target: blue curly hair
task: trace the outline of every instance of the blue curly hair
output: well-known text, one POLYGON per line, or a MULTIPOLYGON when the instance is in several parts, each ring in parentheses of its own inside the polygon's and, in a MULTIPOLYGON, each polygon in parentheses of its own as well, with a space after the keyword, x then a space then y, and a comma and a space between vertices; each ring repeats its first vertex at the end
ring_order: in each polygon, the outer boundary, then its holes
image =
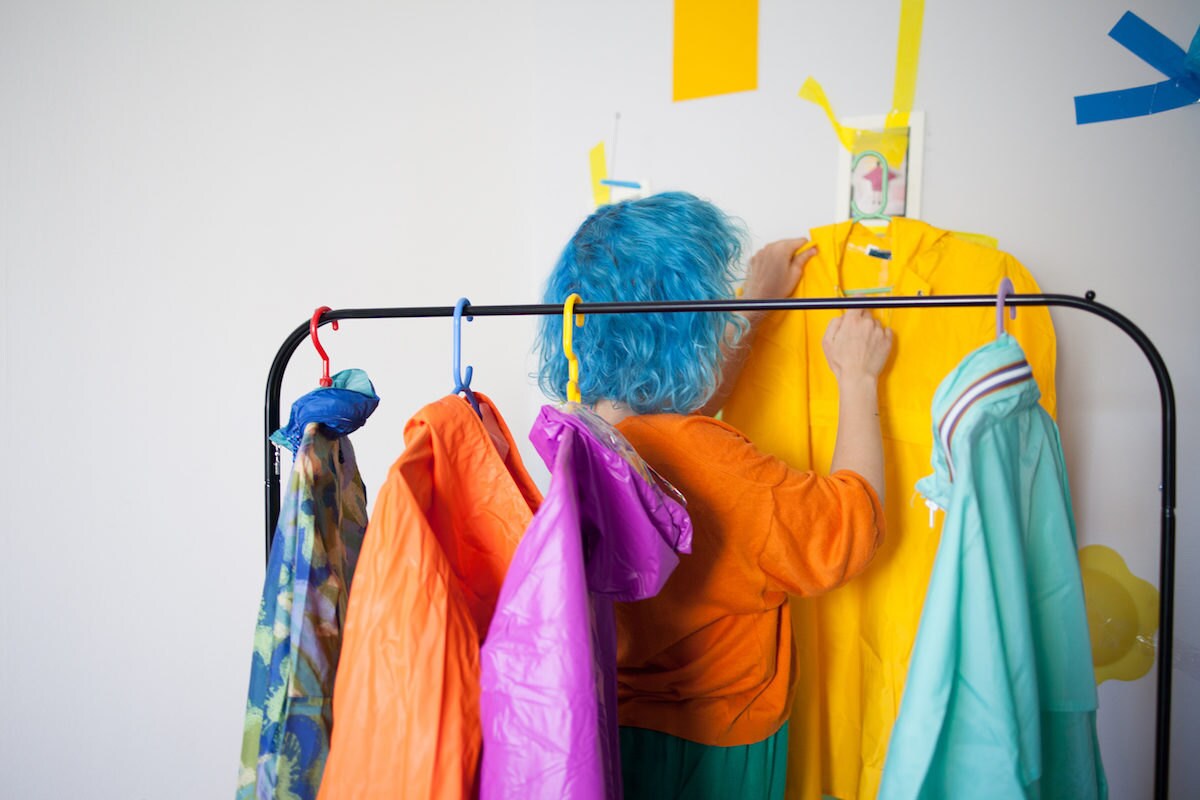
MULTIPOLYGON (((745 238, 743 227, 712 204, 685 192, 670 192, 600 207, 583 223, 565 247, 546 284, 544 303, 563 303, 572 292, 580 293, 583 303, 712 299, 731 298, 745 238)), ((580 364, 580 391, 585 405, 605 398, 628 407, 636 413, 689 413, 701 407, 716 389, 721 363, 721 343, 729 320, 744 324, 742 318, 729 313, 596 314, 587 316, 585 325, 574 329, 573 348, 580 364)), ((558 316, 542 317, 536 349, 540 355, 538 381, 545 395, 564 400, 569 369, 562 348, 562 319, 558 316)))

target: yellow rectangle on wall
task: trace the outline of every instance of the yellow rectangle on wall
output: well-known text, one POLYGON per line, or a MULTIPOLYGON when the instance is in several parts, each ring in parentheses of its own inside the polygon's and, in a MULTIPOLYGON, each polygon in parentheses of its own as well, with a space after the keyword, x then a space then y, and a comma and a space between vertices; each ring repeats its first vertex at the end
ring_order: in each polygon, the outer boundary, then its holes
POLYGON ((675 0, 673 101, 684 100, 757 89, 758 0, 675 0))
POLYGON ((611 188, 601 182, 607 178, 606 160, 604 143, 600 142, 589 151, 589 162, 594 205, 597 207, 611 203, 611 188))

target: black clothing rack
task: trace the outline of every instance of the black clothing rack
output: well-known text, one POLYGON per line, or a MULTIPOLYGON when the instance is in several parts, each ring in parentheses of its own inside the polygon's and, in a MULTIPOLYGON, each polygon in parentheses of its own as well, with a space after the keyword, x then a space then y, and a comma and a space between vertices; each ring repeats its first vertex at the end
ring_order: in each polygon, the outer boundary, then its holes
MULTIPOLYGON (((1176 414, 1173 388, 1167 367, 1151 340, 1130 320, 1112 308, 1096 302, 1094 291, 1082 296, 1055 294, 1010 294, 1004 302, 1009 306, 1040 306, 1074 308, 1097 315, 1117 326, 1136 342, 1152 366, 1160 392, 1162 423, 1161 521, 1159 587, 1160 595, 1160 632, 1158 645, 1154 798, 1167 798, 1169 775, 1170 722, 1175 540, 1176 462, 1176 414)), ((951 308, 996 306, 996 295, 949 295, 904 297, 848 297, 762 300, 710 300, 616 303, 578 303, 575 314, 711 312, 879 308, 951 308)), ((265 435, 266 546, 268 553, 280 512, 279 453, 267 437, 280 426, 280 396, 284 372, 294 351, 310 334, 309 320, 293 330, 278 350, 268 376, 265 412, 265 435)), ((349 319, 453 317, 454 306, 347 309, 326 311, 317 324, 349 319)), ((552 304, 465 306, 464 316, 538 316, 561 315, 564 307, 552 304)))

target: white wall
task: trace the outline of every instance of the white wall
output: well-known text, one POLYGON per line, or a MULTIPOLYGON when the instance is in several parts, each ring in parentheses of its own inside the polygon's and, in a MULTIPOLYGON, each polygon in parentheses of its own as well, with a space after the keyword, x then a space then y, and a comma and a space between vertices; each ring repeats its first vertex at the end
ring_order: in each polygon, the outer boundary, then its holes
MULTIPOLYGON (((1200 426, 1189 412, 1200 398, 1195 342, 1200 331, 1193 305, 1200 294, 1200 271, 1191 240, 1200 205, 1191 177, 1200 169, 1200 106, 1141 119, 1079 127, 1074 120, 1073 96, 1157 81, 1161 77, 1106 36, 1129 5, 1116 1, 926 3, 916 106, 927 113, 923 218, 943 228, 992 234, 1030 269, 1045 291, 1081 295, 1089 289, 1145 329, 1171 368, 1179 410, 1179 503, 1173 735, 1173 797, 1200 796, 1200 766, 1186 754, 1198 735, 1200 704, 1200 593, 1188 577, 1200 564, 1199 528, 1187 499, 1197 496, 1200 426)), ((587 4, 542 2, 539 19, 539 124, 540 216, 554 215, 554 230, 569 231, 577 213, 562 204, 586 177, 582 153, 591 142, 610 138, 615 111, 621 114, 617 170, 622 178, 650 177, 655 189, 686 188, 707 196, 747 221, 757 244, 833 221, 838 144, 821 110, 795 97, 806 75, 818 77, 841 116, 881 114, 890 109, 899 9, 896 0, 875 0, 854 4, 764 0, 760 3, 759 88, 756 92, 670 104, 672 4, 619 0, 599 12, 587 4)), ((1105 544, 1121 553, 1135 574, 1158 584, 1160 398, 1149 365, 1131 340, 1110 324, 1078 311, 1054 310, 1059 349, 1058 389, 1062 429, 1074 490, 1081 545, 1105 544)), ((1133 683, 1109 681, 1101 686, 1100 737, 1114 799, 1148 797, 1153 777, 1155 682, 1153 674, 1133 683)), ((1195 2, 1154 0, 1133 10, 1186 47, 1200 20, 1195 2)), ((552 260, 557 239, 539 240, 538 263, 552 260)))
MULTIPOLYGON (((845 4, 762 0, 759 91, 671 104, 671 2, 238 3, 63 2, 0 5, 0 293, 3 303, 3 418, 10 422, 0 488, 4 525, 1 772, 7 797, 208 798, 232 792, 262 560, 261 405, 266 369, 279 342, 317 306, 448 305, 464 294, 478 304, 533 302, 557 250, 587 209, 587 148, 612 134, 614 112, 621 112, 617 172, 705 195, 747 220, 756 244, 832 221, 837 145, 820 111, 794 97, 805 75, 819 77, 842 115, 882 113, 890 102, 898 2, 863 0, 849 17, 845 4)), ((928 114, 923 217, 942 227, 991 233, 1028 266, 1050 293, 1091 290, 1145 328, 1171 366, 1180 410, 1179 577, 1200 569, 1199 528, 1186 500, 1197 495, 1197 400, 1197 260, 1190 241, 1200 203, 1189 179, 1200 172, 1200 107, 1092 127, 1074 125, 1072 96, 1158 80, 1154 72, 1105 36, 1127 6, 1114 0, 928 3, 916 105, 928 114)), ((1146 361, 1113 327, 1060 310, 1058 392, 1083 544, 1104 543, 1120 550, 1136 573, 1157 582, 1158 399, 1146 361)), ((448 321, 350 322, 322 335, 335 367, 362 366, 373 376, 384 403, 355 442, 369 487, 378 486, 409 414, 449 389, 448 321)), ((464 328, 464 357, 522 438, 539 398, 527 376, 532 320, 481 318, 464 328)), ((1148 796, 1154 696, 1151 678, 1101 686, 1103 750, 1115 799, 1148 796)), ((1200 794, 1200 767, 1189 757, 1200 708, 1198 589, 1184 580, 1177 593, 1173 795, 1200 794)), ((1193 0, 1152 0, 1133 10, 1185 45, 1199 22, 1193 0)), ((284 386, 287 400, 314 385, 319 362, 303 345, 284 386)))

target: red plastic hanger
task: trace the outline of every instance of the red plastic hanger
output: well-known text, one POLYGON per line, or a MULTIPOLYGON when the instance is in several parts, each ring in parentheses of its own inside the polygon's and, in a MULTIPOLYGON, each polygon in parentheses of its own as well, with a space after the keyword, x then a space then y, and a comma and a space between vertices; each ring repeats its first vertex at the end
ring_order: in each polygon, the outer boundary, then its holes
MULTIPOLYGON (((333 384, 330 375, 330 359, 321 344, 318 337, 318 330, 321 316, 326 312, 331 311, 331 307, 323 306, 316 309, 312 316, 310 324, 310 337, 314 346, 323 362, 323 372, 318 384, 322 387, 329 387, 333 384)), ((333 319, 332 324, 333 330, 338 330, 338 321, 333 319)))

